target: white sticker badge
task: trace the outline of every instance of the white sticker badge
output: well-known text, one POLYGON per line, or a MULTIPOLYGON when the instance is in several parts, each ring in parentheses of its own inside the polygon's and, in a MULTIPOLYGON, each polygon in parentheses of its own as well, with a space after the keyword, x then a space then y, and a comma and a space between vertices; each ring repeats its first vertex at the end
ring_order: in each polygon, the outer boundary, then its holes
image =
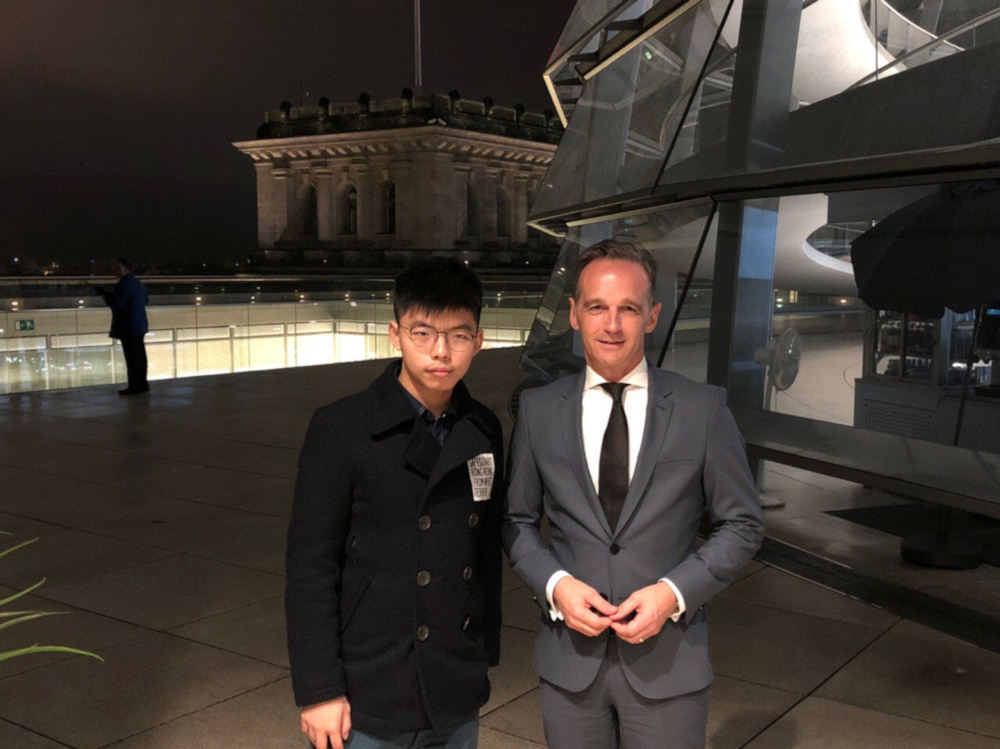
POLYGON ((490 453, 483 453, 467 461, 473 492, 474 501, 478 502, 487 501, 490 497, 495 472, 494 455, 490 453))

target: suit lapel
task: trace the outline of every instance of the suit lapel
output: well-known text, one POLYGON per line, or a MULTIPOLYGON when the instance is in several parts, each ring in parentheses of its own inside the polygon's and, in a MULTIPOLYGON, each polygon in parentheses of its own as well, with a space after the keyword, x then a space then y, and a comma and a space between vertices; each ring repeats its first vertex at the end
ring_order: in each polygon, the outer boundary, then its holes
POLYGON ((572 470, 581 488, 582 494, 598 520, 609 540, 613 535, 593 483, 586 461, 582 432, 582 399, 585 370, 574 376, 572 385, 564 395, 565 399, 561 411, 564 443, 567 447, 572 470))
POLYGON ((660 370, 650 366, 649 375, 649 387, 646 422, 636 465, 616 531, 616 537, 626 528, 631 517, 636 511, 649 484, 671 419, 673 404, 669 397, 672 391, 662 377, 660 370))

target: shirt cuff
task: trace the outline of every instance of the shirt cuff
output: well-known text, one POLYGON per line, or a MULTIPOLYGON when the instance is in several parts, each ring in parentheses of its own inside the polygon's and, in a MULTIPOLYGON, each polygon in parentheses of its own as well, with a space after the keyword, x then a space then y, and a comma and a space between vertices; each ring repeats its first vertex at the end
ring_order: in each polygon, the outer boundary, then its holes
POLYGON ((572 577, 566 570, 559 570, 552 575, 546 585, 545 592, 548 608, 548 613, 552 621, 560 621, 564 620, 563 614, 558 609, 553 600, 553 595, 556 585, 563 579, 567 577, 572 577))
POLYGON ((674 613, 669 618, 674 622, 678 622, 681 617, 686 611, 686 606, 683 596, 678 588, 667 578, 661 578, 659 581, 669 586, 675 595, 677 600, 677 607, 674 613))

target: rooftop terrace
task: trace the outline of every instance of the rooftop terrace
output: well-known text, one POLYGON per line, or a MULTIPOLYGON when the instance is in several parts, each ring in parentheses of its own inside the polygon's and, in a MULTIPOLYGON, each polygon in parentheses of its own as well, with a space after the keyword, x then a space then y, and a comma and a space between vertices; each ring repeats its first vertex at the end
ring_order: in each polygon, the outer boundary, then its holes
MULTIPOLYGON (((1 631, 0 649, 40 642, 71 645, 99 652, 106 662, 60 655, 17 658, 0 663, 0 746, 23 748, 217 749, 222 746, 261 749, 304 745, 292 701, 285 647, 282 603, 284 542, 298 449, 313 408, 365 386, 385 365, 377 361, 159 382, 149 399, 118 399, 113 385, 0 397, 0 528, 14 534, 13 542, 38 536, 42 540, 0 560, 0 597, 48 577, 23 607, 72 612, 1 631)), ((763 749, 915 746, 979 749, 1000 747, 1000 721, 994 705, 1000 682, 1000 656, 754 561, 736 584, 708 605, 715 680, 709 730, 712 749, 748 746, 763 749)), ((483 710, 482 749, 537 749, 543 742, 536 678, 529 663, 538 610, 519 580, 506 576, 502 663, 492 674, 493 697, 483 710)), ((468 379, 473 393, 496 410, 509 432, 504 403, 512 386, 521 379, 515 349, 482 353, 468 379)), ((826 498, 848 503, 857 493, 838 482, 779 467, 771 486, 793 507, 826 498)), ((853 542, 847 531, 831 532, 830 541, 842 547, 853 542)))

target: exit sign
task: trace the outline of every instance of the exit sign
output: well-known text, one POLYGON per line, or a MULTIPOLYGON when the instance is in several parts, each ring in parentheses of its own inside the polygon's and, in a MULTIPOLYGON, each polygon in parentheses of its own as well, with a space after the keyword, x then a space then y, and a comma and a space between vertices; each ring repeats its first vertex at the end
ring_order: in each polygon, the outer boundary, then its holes
POLYGON ((21 319, 23 320, 16 320, 16 331, 35 331, 35 321, 33 320, 21 319))

